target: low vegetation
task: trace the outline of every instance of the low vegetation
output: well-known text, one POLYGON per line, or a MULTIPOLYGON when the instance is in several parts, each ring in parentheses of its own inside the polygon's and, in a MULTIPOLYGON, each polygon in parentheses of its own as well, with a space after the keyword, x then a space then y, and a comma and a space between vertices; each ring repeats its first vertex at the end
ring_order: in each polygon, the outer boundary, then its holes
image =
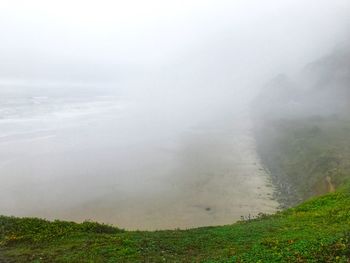
POLYGON ((316 198, 294 208, 269 216, 264 216, 248 221, 242 221, 232 225, 184 230, 146 232, 136 231, 125 231, 104 225, 86 222, 81 224, 57 221, 50 222, 39 219, 25 218, 0 217, 0 233, 2 262, 347 262, 350 257, 350 193, 349 188, 345 188, 340 191, 316 198))

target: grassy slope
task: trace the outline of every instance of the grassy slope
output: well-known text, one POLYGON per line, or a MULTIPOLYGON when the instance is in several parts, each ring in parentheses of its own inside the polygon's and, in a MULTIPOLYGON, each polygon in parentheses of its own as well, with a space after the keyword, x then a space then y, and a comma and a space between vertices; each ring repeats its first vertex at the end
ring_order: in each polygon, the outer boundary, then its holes
POLYGON ((295 208, 290 209, 272 216, 268 216, 227 226, 203 228, 184 231, 134 232, 126 232, 105 226, 90 223, 80 224, 65 222, 49 222, 38 219, 0 217, 1 245, 1 255, 5 258, 14 262, 181 262, 260 262, 334 262, 347 262, 346 258, 350 257, 350 189, 344 190, 311 200, 295 208))
POLYGON ((226 226, 202 228, 183 231, 160 231, 152 232, 124 231, 107 226, 91 223, 50 222, 38 219, 0 217, 0 262, 150 262, 346 262, 350 255, 350 187, 346 187, 349 172, 350 148, 349 128, 347 122, 336 120, 277 121, 273 126, 274 133, 265 132, 265 142, 269 142, 263 150, 271 155, 267 161, 270 168, 277 167, 285 171, 281 176, 290 181, 297 190, 298 197, 302 198, 328 191, 325 176, 330 176, 338 191, 315 198, 295 207, 271 216, 263 216, 257 219, 226 226))

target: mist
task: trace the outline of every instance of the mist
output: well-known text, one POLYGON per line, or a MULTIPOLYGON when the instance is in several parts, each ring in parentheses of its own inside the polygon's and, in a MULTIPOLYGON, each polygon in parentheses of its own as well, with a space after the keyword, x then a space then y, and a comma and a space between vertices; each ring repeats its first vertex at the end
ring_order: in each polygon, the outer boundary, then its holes
MULTIPOLYGON (((289 82, 280 73, 288 75, 293 90, 285 94, 288 99, 297 96, 294 90, 311 86, 311 76, 304 67, 340 48, 348 47, 350 27, 350 4, 347 0, 275 1, 145 1, 62 1, 56 2, 11 0, 0 3, 0 114, 0 214, 66 219, 78 221, 89 219, 114 224, 129 229, 163 229, 228 224, 246 215, 277 211, 279 204, 273 197, 274 188, 257 152, 250 106, 266 102, 266 97, 275 95, 274 85, 287 87, 289 82)), ((310 107, 302 107, 298 114, 311 116, 319 107, 311 107, 321 100, 302 102, 310 107)), ((270 116, 276 108, 260 107, 258 111, 270 116)), ((284 108, 279 117, 290 116, 288 109, 284 108)), ((312 70, 318 76, 324 73, 312 70)))

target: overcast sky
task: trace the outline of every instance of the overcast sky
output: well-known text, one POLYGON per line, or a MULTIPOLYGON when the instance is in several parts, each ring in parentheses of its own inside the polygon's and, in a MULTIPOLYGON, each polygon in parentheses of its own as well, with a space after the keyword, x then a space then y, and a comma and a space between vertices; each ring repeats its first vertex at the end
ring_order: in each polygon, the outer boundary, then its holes
POLYGON ((0 83, 19 82, 28 84, 33 82, 50 83, 122 83, 123 89, 136 87, 145 89, 151 86, 166 86, 171 83, 180 89, 208 86, 227 88, 238 83, 249 86, 248 82, 253 80, 257 83, 271 77, 274 73, 298 70, 306 63, 328 52, 337 45, 347 39, 350 31, 350 0, 188 0, 184 1, 148 0, 109 1, 105 0, 62 0, 58 1, 38 0, 1 0, 0 5, 0 83))

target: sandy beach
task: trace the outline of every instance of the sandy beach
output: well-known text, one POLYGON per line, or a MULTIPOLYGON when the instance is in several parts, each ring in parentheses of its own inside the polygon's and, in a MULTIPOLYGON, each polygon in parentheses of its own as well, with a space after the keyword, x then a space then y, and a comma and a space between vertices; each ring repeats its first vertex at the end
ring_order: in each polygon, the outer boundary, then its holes
POLYGON ((0 213, 7 215, 44 217, 50 219, 61 219, 77 221, 90 220, 112 224, 127 229, 144 229, 148 230, 161 229, 188 228, 212 225, 231 224, 242 217, 254 216, 260 213, 273 213, 279 205, 272 199, 273 189, 268 175, 264 170, 257 155, 250 121, 244 116, 231 116, 211 121, 194 123, 190 122, 178 127, 137 110, 121 110, 116 101, 104 98, 102 102, 90 104, 75 104, 54 110, 48 115, 3 118, 0 122, 3 133, 0 139, 0 213))

